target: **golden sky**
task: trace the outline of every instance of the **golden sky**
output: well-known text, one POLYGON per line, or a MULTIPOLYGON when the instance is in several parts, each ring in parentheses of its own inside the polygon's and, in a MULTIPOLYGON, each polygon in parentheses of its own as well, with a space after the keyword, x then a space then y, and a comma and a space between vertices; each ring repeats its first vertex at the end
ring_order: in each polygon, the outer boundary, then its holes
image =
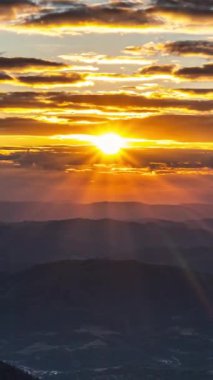
POLYGON ((5 0, 0 2, 0 32, 1 44, 0 67, 0 181, 4 184, 0 189, 0 199, 19 200, 31 200, 44 198, 52 192, 54 200, 90 201, 103 200, 137 200, 151 203, 202 202, 210 202, 212 187, 213 151, 213 92, 212 85, 213 67, 212 0, 186 0, 182 1, 168 0, 108 1, 98 0, 77 1, 65 0, 5 0))

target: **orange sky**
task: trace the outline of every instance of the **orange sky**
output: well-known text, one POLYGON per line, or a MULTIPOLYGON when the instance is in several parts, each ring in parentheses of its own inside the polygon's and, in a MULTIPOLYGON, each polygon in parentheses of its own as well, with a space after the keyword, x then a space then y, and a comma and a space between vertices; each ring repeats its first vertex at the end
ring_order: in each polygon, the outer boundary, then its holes
POLYGON ((55 200, 69 199, 69 195, 75 201, 116 200, 139 200, 147 202, 166 202, 210 201, 213 163, 213 123, 212 106, 213 92, 212 85, 213 65, 211 60, 213 53, 211 11, 210 0, 197 4, 187 0, 183 3, 170 0, 156 0, 131 3, 127 1, 121 3, 90 0, 83 2, 71 2, 14 0, 0 4, 0 31, 2 43, 0 61, 0 181, 4 183, 0 193, 0 199, 33 199, 52 195, 55 200), (102 136, 106 134, 116 134, 122 141, 115 154, 108 155, 110 147, 103 146, 102 136), (16 187, 16 192, 11 187, 13 180, 16 187))

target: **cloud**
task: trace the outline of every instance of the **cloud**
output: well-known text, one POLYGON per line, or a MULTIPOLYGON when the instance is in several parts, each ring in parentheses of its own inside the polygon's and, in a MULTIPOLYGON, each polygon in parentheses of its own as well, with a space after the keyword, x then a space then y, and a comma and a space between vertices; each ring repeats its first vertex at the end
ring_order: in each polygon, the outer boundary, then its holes
POLYGON ((0 72, 0 83, 5 82, 6 83, 14 80, 13 79, 13 78, 7 74, 3 72, 0 72))
POLYGON ((124 73, 114 72, 116 73, 101 72, 98 72, 94 73, 87 73, 87 78, 92 80, 95 81, 116 82, 114 83, 123 82, 129 82, 127 83, 134 82, 142 82, 143 80, 142 76, 137 73, 130 74, 124 73))
POLYGON ((61 130, 62 133, 70 133, 70 129, 68 129, 68 125, 61 126, 59 123, 49 123, 38 120, 32 118, 14 117, 10 117, 6 118, 0 118, 0 135, 47 135, 51 135, 57 133, 61 130))
POLYGON ((186 80, 208 80, 212 78, 213 74, 213 64, 211 63, 207 63, 202 66, 182 67, 173 64, 157 65, 153 65, 145 66, 138 72, 142 75, 149 76, 162 76, 167 75, 172 77, 170 78, 178 78, 186 80))
POLYGON ((125 121, 124 125, 129 135, 133 135, 146 138, 144 139, 161 139, 165 140, 169 139, 182 142, 213 142, 213 115, 183 115, 171 114, 169 115, 156 115, 144 118, 140 120, 136 120, 125 121))
POLYGON ((22 168, 31 168, 35 169, 64 171, 77 170, 88 170, 100 172, 109 171, 119 172, 122 168, 123 173, 136 169, 146 169, 145 174, 154 171, 159 174, 174 173, 178 170, 184 170, 191 169, 196 171, 199 169, 213 169, 213 151, 209 151, 188 149, 182 149, 181 158, 177 149, 157 149, 139 150, 133 149, 128 151, 128 155, 124 155, 116 161, 103 165, 98 166, 102 160, 100 155, 92 149, 83 147, 65 146, 61 147, 53 146, 51 148, 39 147, 33 150, 24 148, 15 149, 14 147, 10 147, 0 150, 0 163, 8 163, 11 167, 22 168))
POLYGON ((100 126, 106 122, 107 122, 107 119, 96 116, 84 115, 73 115, 65 117, 64 115, 60 116, 51 118, 51 116, 43 116, 38 118, 38 119, 30 117, 10 117, 0 118, 0 136, 6 135, 15 136, 49 136, 61 134, 65 135, 72 133, 90 133, 94 132, 96 126, 100 126))
POLYGON ((213 64, 211 63, 204 64, 203 66, 183 67, 173 64, 152 64, 144 66, 136 72, 131 73, 117 72, 93 72, 82 70, 82 72, 78 72, 72 71, 74 67, 70 67, 57 62, 43 60, 30 58, 8 58, 0 57, 0 68, 4 71, 1 76, 0 81, 4 81, 16 86, 25 85, 25 86, 46 88, 66 86, 92 86, 96 81, 113 82, 141 82, 151 80, 156 77, 160 79, 169 79, 175 81, 179 80, 190 81, 203 81, 211 79, 213 74, 213 64), (26 75, 17 75, 17 71, 22 71, 26 75), (65 68, 70 70, 63 71, 64 67, 65 68), (11 76, 7 73, 10 72, 11 76))
POLYGON ((166 42, 162 47, 164 51, 168 54, 187 56, 201 56, 208 57, 213 56, 213 41, 197 40, 187 40, 183 41, 180 41, 166 42))
POLYGON ((0 56, 0 70, 13 71, 22 71, 31 70, 36 71, 37 69, 41 70, 53 68, 54 69, 66 68, 68 66, 63 63, 36 58, 16 57, 4 57, 0 56))
POLYGON ((1 8, 7 8, 23 6, 30 5, 30 6, 35 5, 35 2, 28 0, 1 0, 0 7, 1 8))
POLYGON ((203 14, 207 13, 212 10, 212 0, 203 0, 202 2, 199 0, 153 0, 152 2, 154 6, 160 9, 162 9, 170 11, 182 12, 184 14, 196 14, 202 12, 203 12, 203 14))
POLYGON ((123 51, 125 54, 129 54, 141 57, 141 56, 146 55, 156 55, 159 50, 159 46, 163 45, 162 44, 158 44, 151 42, 150 42, 143 45, 133 45, 125 47, 123 51))
MULTIPOLYGON (((11 152, 8 150, 8 154, 0 154, 0 160, 5 161, 12 162, 14 166, 21 168, 32 168, 46 170, 61 170, 63 171, 71 167, 77 167, 82 166, 88 162, 89 157, 88 152, 85 152, 85 149, 81 150, 81 154, 76 154, 76 148, 57 148, 51 147, 53 148, 39 148, 31 150, 25 148, 17 150, 17 152, 14 148, 11 152)), ((3 151, 7 151, 7 149, 3 151)), ((79 153, 79 147, 78 150, 79 153)))
MULTIPOLYGON (((178 111, 184 111, 207 112, 212 111, 212 102, 209 100, 174 98, 170 97, 156 98, 151 98, 140 95, 132 95, 124 93, 81 94, 74 94, 70 92, 29 92, 22 92, 0 93, 0 108, 3 112, 6 110, 17 110, 27 112, 27 110, 32 113, 36 110, 45 109, 52 112, 57 110, 61 112, 66 110, 66 114, 71 110, 73 116, 75 114, 75 110, 85 115, 85 111, 91 113, 91 108, 94 115, 96 115, 99 110, 103 112, 110 112, 111 116, 119 115, 119 111, 126 112, 126 116, 131 112, 158 112, 162 113, 163 111, 174 109, 178 111)), ((133 116, 130 113, 130 118, 133 116)))
POLYGON ((196 67, 186 67, 180 68, 174 71, 175 76, 186 78, 191 80, 198 79, 202 79, 207 80, 213 77, 213 63, 209 63, 199 67, 195 66, 196 67))
POLYGON ((108 93, 102 94, 86 94, 84 95, 64 93, 58 94, 56 93, 51 96, 52 101, 59 105, 62 101, 63 98, 69 108, 69 103, 76 104, 93 105, 96 107, 112 107, 125 110, 131 109, 156 108, 183 108, 200 111, 207 111, 212 109, 212 103, 209 101, 200 101, 184 99, 185 100, 179 99, 166 98, 162 99, 154 99, 143 96, 130 95, 126 94, 119 93, 109 94, 108 93))
POLYGON ((25 26, 39 29, 57 28, 84 27, 90 26, 94 27, 115 28, 130 28, 133 26, 143 28, 153 27, 159 24, 159 21, 155 20, 147 14, 141 2, 135 2, 127 1, 121 2, 113 2, 94 4, 89 4, 78 2, 71 2, 70 5, 67 1, 64 7, 60 2, 52 2, 52 7, 46 9, 42 7, 40 14, 32 15, 25 20, 25 26))
MULTIPOLYGON (((176 115, 178 114, 163 115, 159 114, 142 118, 132 118, 126 119, 122 118, 115 120, 111 120, 106 118, 92 117, 83 115, 79 115, 65 119, 60 120, 60 117, 54 122, 48 119, 42 120, 30 118, 16 117, 0 118, 0 136, 6 135, 7 136, 15 136, 21 136, 25 135, 32 136, 47 136, 45 137, 60 135, 64 136, 74 134, 100 134, 104 131, 111 130, 116 131, 127 137, 133 137, 141 139, 146 139, 155 141, 159 140, 174 141, 186 143, 196 143, 197 148, 202 147, 203 143, 207 143, 211 144, 213 140, 213 115, 176 115)), ((63 144, 68 141, 66 138, 58 141, 63 144)), ((48 143, 54 142, 49 139, 48 143)))
POLYGON ((190 97, 202 99, 207 99, 212 100, 213 96, 213 89, 207 88, 178 88, 175 90, 173 90, 173 92, 180 95, 180 94, 185 96, 187 97, 191 96, 190 97))
POLYGON ((171 64, 160 65, 160 64, 158 65, 151 65, 143 67, 139 72, 140 74, 145 75, 163 75, 167 74, 172 75, 175 69, 175 65, 171 64))
POLYGON ((213 89, 209 88, 180 88, 175 90, 177 90, 178 91, 192 94, 196 94, 200 95, 198 94, 204 95, 213 93, 213 89))
POLYGON ((69 1, 29 1, 25 0, 17 1, 9 1, 7 5, 6 0, 2 6, 2 13, 1 18, 4 20, 10 19, 15 16, 16 22, 12 25, 7 25, 2 26, 10 30, 16 28, 20 31, 51 34, 70 33, 75 33, 79 31, 111 32, 120 31, 131 33, 134 32, 140 33, 148 29, 153 30, 171 30, 171 19, 176 21, 173 24, 174 31, 191 30, 201 26, 200 33, 206 33, 208 28, 211 28, 212 7, 211 0, 205 0, 201 2, 188 0, 184 1, 168 0, 154 0, 149 2, 125 0, 126 1, 91 2, 69 1))
POLYGON ((37 6, 35 2, 34 1, 26 0, 1 0, 0 5, 0 20, 3 21, 7 21, 15 18, 22 14, 23 10, 25 12, 32 12, 36 10, 37 6))
POLYGON ((40 75, 36 75, 20 76, 16 79, 20 82, 25 85, 29 85, 33 87, 46 87, 66 86, 91 85, 91 82, 87 81, 88 82, 85 81, 86 77, 86 75, 73 72, 71 73, 55 74, 47 75, 49 74, 40 75))
POLYGON ((202 2, 199 0, 153 0, 153 7, 150 11, 156 14, 161 15, 165 17, 169 17, 169 16, 173 19, 179 20, 186 24, 186 20, 187 21, 192 24, 200 23, 205 20, 206 23, 210 23, 212 18, 213 11, 212 6, 212 0, 203 0, 202 2))
POLYGON ((143 62, 146 64, 151 63, 151 61, 147 59, 143 59, 140 57, 136 57, 124 55, 117 56, 100 54, 93 52, 89 52, 85 53, 78 54, 78 53, 73 54, 61 55, 60 58, 73 62, 88 64, 105 65, 137 65, 141 66, 143 62))
POLYGON ((162 43, 158 43, 150 42, 140 46, 127 46, 124 50, 124 52, 130 54, 135 55, 140 57, 149 56, 155 56, 158 54, 165 55, 188 56, 195 56, 207 58, 212 57, 213 53, 213 42, 205 40, 179 40, 177 41, 169 41, 162 43))

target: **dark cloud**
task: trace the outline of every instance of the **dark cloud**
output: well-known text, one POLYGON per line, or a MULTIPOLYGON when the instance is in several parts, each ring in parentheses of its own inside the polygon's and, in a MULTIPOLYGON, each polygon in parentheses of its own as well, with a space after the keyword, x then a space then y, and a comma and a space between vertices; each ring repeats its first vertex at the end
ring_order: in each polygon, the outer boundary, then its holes
POLYGON ((46 170, 65 170, 72 167, 78 167, 88 163, 92 156, 91 152, 85 151, 85 149, 79 148, 59 148, 43 148, 35 150, 25 149, 20 149, 16 151, 9 152, 10 155, 0 154, 0 161, 13 161, 14 166, 23 168, 34 168, 46 170))
POLYGON ((8 1, 4 0, 1 5, 2 11, 1 18, 11 17, 17 9, 21 9, 25 10, 31 7, 33 9, 22 17, 17 20, 17 25, 21 28, 31 27, 43 31, 51 29, 55 34, 58 28, 64 27, 66 28, 92 26, 101 27, 126 28, 133 27, 140 28, 169 26, 168 18, 172 17, 182 21, 185 17, 185 25, 188 26, 192 23, 203 20, 207 23, 211 23, 212 9, 212 0, 198 1, 192 1, 188 0, 184 1, 170 0, 154 0, 148 4, 142 1, 123 0, 96 3, 64 0, 62 1, 48 1, 12 0, 8 1))
POLYGON ((181 153, 176 149, 149 149, 151 150, 131 152, 134 158, 135 158, 134 162, 140 167, 148 167, 153 170, 157 169, 166 168, 171 168, 169 169, 178 168, 204 168, 204 167, 212 169, 213 167, 213 152, 201 150, 199 151, 191 149, 182 149, 181 153))
POLYGON ((62 85, 70 85, 77 84, 84 81, 85 79, 85 75, 76 73, 72 72, 74 73, 67 74, 63 73, 64 74, 48 75, 39 75, 20 76, 19 75, 18 80, 24 84, 33 85, 62 85))
POLYGON ((10 19, 16 18, 17 14, 19 14, 23 11, 29 11, 33 12, 37 7, 36 3, 34 1, 26 0, 1 0, 0 3, 0 20, 4 21, 10 19))
POLYGON ((11 8, 15 8, 29 6, 36 6, 36 5, 34 1, 26 0, 1 0, 0 5, 0 9, 7 10, 5 9, 11 8))
POLYGON ((44 106, 46 109, 47 105, 43 105, 41 101, 39 99, 39 94, 35 92, 26 92, 22 91, 24 92, 12 92, 8 93, 4 92, 0 93, 0 108, 24 108, 28 109, 29 107, 33 112, 33 108, 40 107, 44 106))
POLYGON ((71 105, 72 104, 84 104, 85 106, 92 105, 96 107, 111 107, 118 108, 126 110, 130 109, 134 110, 135 109, 143 110, 143 108, 184 108, 194 110, 203 111, 207 111, 212 109, 212 102, 210 101, 191 100, 185 99, 161 98, 156 99, 154 98, 148 98, 144 96, 140 96, 124 94, 113 94, 89 95, 85 94, 85 95, 76 95, 68 93, 51 93, 49 99, 54 103, 59 105, 68 104, 65 106, 69 107, 69 101, 71 105))
MULTIPOLYGON (((144 10, 141 2, 135 3, 128 1, 121 2, 117 2, 94 4, 89 4, 78 2, 71 2, 69 8, 63 10, 64 7, 58 2, 54 2, 55 7, 45 10, 45 9, 39 14, 33 15, 26 20, 26 25, 33 26, 41 26, 42 28, 50 26, 58 26, 63 25, 70 26, 74 25, 79 26, 89 25, 116 26, 114 27, 124 26, 128 27, 133 25, 140 26, 150 26, 159 24, 159 21, 153 20, 151 16, 147 15, 145 10, 144 10)), ((65 5, 69 5, 69 3, 65 1, 65 5)))
POLYGON ((0 56, 0 69, 3 70, 18 70, 36 68, 57 68, 66 67, 66 65, 62 63, 46 60, 36 58, 16 57, 8 58, 10 57, 4 57, 0 56))
POLYGON ((0 7, 9 7, 14 6, 27 5, 25 4, 30 5, 34 5, 35 3, 35 2, 28 0, 1 0, 0 5, 0 7))
MULTIPOLYGON (((92 170, 96 170, 96 164, 101 163, 101 158, 93 148, 77 147, 53 147, 49 148, 38 148, 33 150, 21 148, 17 149, 12 148, 4 148, 4 153, 0 153, 0 162, 7 162, 11 165, 20 168, 30 168, 46 170, 56 170, 63 171, 73 169, 81 170, 86 167, 92 170)), ((122 160, 122 164, 119 159, 113 164, 115 168, 124 165, 128 171, 131 167, 141 169, 147 168, 151 171, 166 171, 176 169, 200 169, 204 168, 213 169, 213 152, 211 151, 183 149, 181 151, 181 158, 178 149, 155 149, 141 150, 132 149, 128 151, 128 155, 123 155, 122 160)))
POLYGON ((204 79, 208 79, 212 77, 213 75, 213 63, 209 63, 199 67, 198 66, 192 67, 186 67, 175 70, 175 75, 181 77, 192 79, 197 79, 201 78, 204 79))
POLYGON ((10 117, 6 118, 1 118, 0 121, 0 135, 6 134, 13 135, 50 135, 55 133, 57 134, 61 129, 61 133, 70 133, 70 129, 68 129, 68 125, 64 125, 60 126, 60 124, 54 123, 47 123, 29 118, 15 117, 10 117))
POLYGON ((143 67, 139 72, 141 74, 150 75, 167 74, 172 74, 175 68, 176 67, 172 64, 166 64, 164 65, 151 65, 143 67))
POLYGON ((208 63, 201 66, 183 67, 179 67, 176 65, 171 64, 159 65, 153 65, 145 66, 138 72, 142 75, 162 75, 167 74, 176 77, 183 78, 189 80, 207 80, 213 76, 213 65, 212 63, 208 63))
POLYGON ((202 0, 204 1, 196 0, 153 0, 153 5, 154 11, 161 11, 169 13, 173 13, 177 15, 178 17, 178 14, 184 15, 190 17, 197 17, 202 18, 206 17, 208 18, 213 14, 212 0, 202 0))
POLYGON ((108 122, 106 118, 97 117, 93 116, 67 116, 67 122, 65 122, 65 117, 62 113, 61 118, 63 119, 63 123, 60 123, 60 116, 58 116, 58 122, 47 122, 31 118, 15 117, 0 118, 0 135, 29 135, 46 136, 59 134, 82 133, 94 133, 95 125, 103 125, 103 123, 108 122), (76 121, 77 123, 77 130, 76 127, 76 121))
POLYGON ((127 46, 124 50, 125 53, 140 56, 155 56, 160 53, 162 55, 167 55, 190 56, 196 56, 206 58, 212 57, 213 53, 213 42, 206 40, 179 40, 177 41, 168 41, 163 43, 159 43, 149 42, 143 45, 127 46))
POLYGON ((13 80, 13 78, 7 74, 5 73, 1 73, 0 71, 0 82, 8 81, 13 80))
POLYGON ((203 88, 178 88, 177 91, 188 94, 201 95, 208 95, 213 94, 213 87, 212 89, 208 88, 207 89, 203 88))
POLYGON ((212 8, 212 0, 203 0, 202 2, 199 0, 153 0, 152 3, 156 6, 160 6, 163 8, 169 9, 173 9, 177 10, 179 9, 183 9, 187 11, 189 10, 200 9, 208 10, 212 8))
POLYGON ((86 109, 90 106, 106 110, 110 109, 115 111, 119 109, 129 111, 127 110, 141 111, 146 110, 146 112, 150 111, 166 109, 167 108, 184 109, 198 111, 208 111, 212 110, 212 101, 208 100, 180 99, 170 98, 149 98, 144 96, 123 94, 122 93, 114 94, 73 94, 69 92, 58 92, 22 92, 0 93, 0 108, 21 108, 32 109, 32 113, 34 108, 53 109, 72 109, 70 108, 86 109))
POLYGON ((212 56, 213 54, 213 41, 197 40, 187 40, 183 41, 178 41, 166 42, 162 47, 162 48, 165 52, 169 54, 180 55, 190 55, 207 56, 212 56))

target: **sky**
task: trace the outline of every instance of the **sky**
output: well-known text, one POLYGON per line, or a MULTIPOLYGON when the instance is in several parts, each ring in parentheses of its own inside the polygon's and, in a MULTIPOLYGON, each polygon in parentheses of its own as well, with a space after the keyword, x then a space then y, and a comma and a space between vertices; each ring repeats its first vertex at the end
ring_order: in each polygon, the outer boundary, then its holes
POLYGON ((213 4, 212 0, 157 0, 117 1, 89 0, 85 1, 63 0, 0 0, 0 200, 21 201, 40 200, 81 202, 110 201, 139 201, 149 203, 211 203, 213 187, 213 90, 212 86, 213 66, 213 4), (117 146, 113 152, 111 148, 113 144, 117 146))

